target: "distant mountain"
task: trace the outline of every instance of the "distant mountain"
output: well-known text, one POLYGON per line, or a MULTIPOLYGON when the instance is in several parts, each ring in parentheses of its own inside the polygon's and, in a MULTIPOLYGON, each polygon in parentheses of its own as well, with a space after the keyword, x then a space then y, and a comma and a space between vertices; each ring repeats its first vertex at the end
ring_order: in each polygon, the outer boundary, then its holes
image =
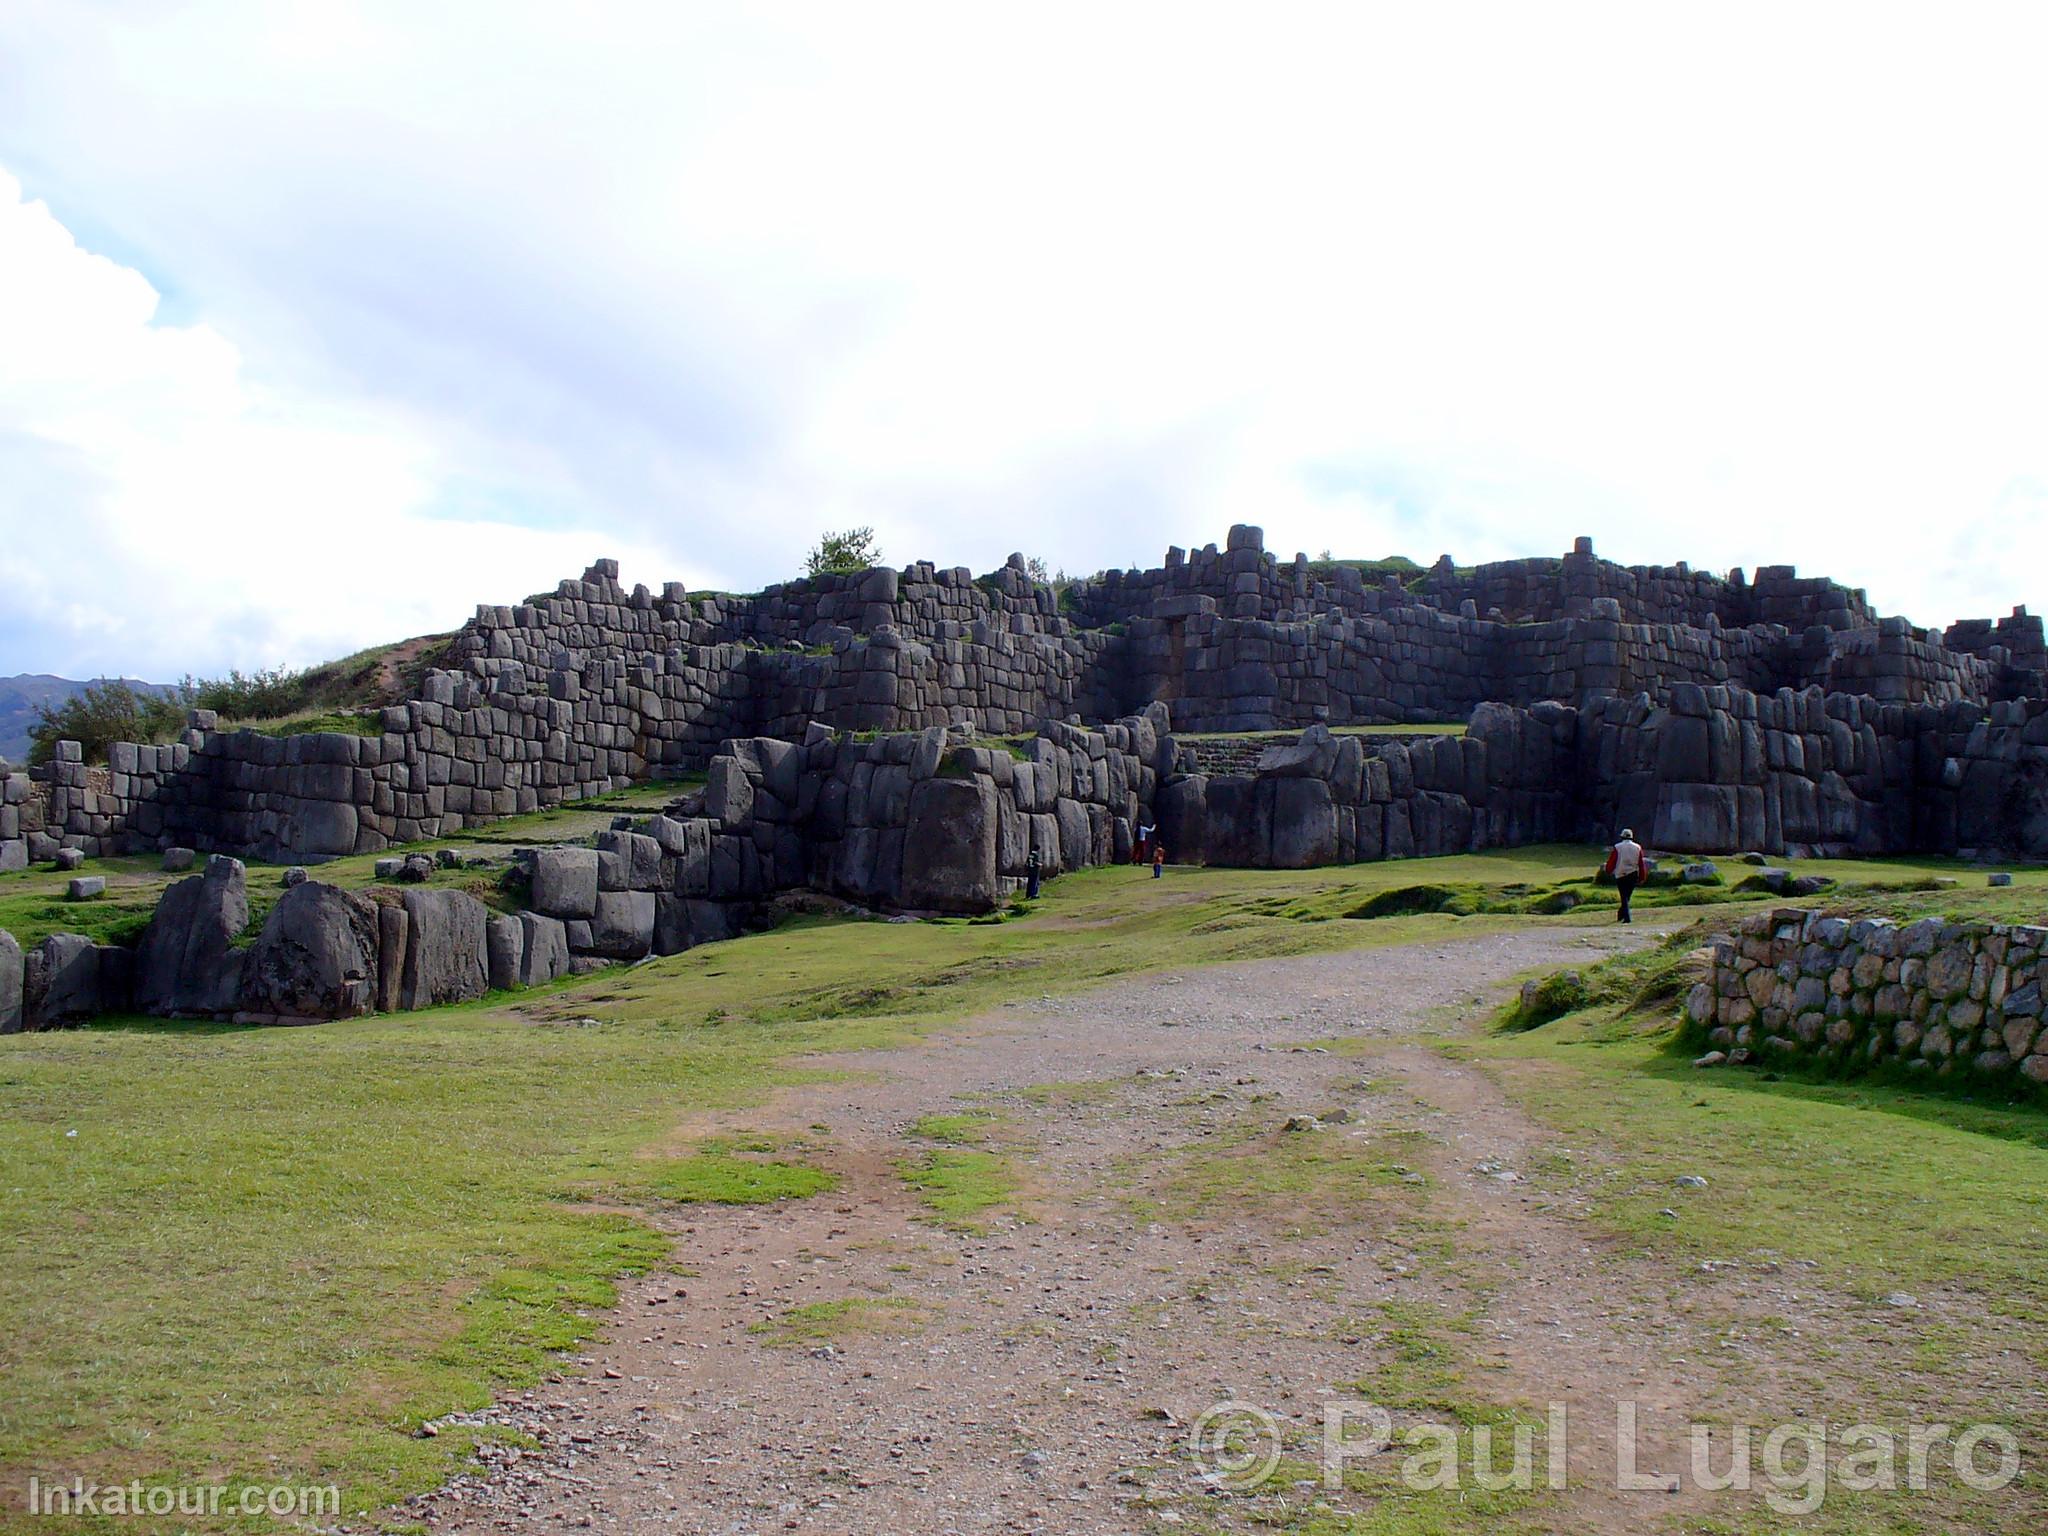
MULTIPOLYGON (((38 706, 58 707, 91 684, 42 674, 24 674, 0 678, 0 757, 17 767, 26 761, 30 745, 30 728, 36 723, 38 706)), ((138 691, 168 692, 170 687, 128 679, 129 685, 138 691)))

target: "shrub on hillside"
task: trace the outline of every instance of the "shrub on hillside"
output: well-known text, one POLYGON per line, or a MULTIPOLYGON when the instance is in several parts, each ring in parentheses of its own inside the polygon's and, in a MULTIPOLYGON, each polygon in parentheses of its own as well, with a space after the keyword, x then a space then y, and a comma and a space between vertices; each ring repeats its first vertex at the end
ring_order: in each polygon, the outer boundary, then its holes
POLYGON ((153 743, 171 740, 183 727, 187 703, 181 689, 167 694, 136 690, 125 682, 114 680, 90 684, 80 693, 58 705, 37 705, 37 721, 30 729, 31 745, 29 759, 34 766, 49 762, 59 740, 78 740, 86 762, 104 761, 110 744, 123 741, 153 743))
POLYGON ((187 675, 182 686, 193 708, 216 710, 223 719, 235 720, 276 718, 301 710, 306 696, 305 673, 278 667, 245 674, 237 669, 220 678, 200 679, 187 675))

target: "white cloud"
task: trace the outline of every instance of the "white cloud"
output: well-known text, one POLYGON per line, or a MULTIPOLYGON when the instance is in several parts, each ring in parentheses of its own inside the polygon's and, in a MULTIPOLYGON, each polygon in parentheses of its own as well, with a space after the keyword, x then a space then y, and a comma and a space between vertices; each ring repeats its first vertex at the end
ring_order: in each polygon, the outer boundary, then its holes
MULTIPOLYGON (((2032 8, 1976 9, 1933 30, 1865 8, 1722 8, 1712 23, 1635 7, 1036 8, 1028 18, 963 7, 479 7, 201 5, 132 14, 33 6, 11 16, 0 64, 0 156, 91 245, 164 284, 183 326, 149 324, 136 274, 60 260, 79 297, 48 307, 35 393, 54 391, 50 353, 81 361, 59 426, 34 428, 110 550, 145 572, 197 545, 207 567, 180 566, 177 622, 79 604, 76 623, 112 626, 93 664, 138 669, 128 645, 193 666, 311 654, 450 619, 616 552, 633 578, 756 585, 785 576, 823 526, 873 522, 891 556, 988 566, 1019 546, 1075 571, 1138 562, 1258 520, 1275 548, 1476 559, 1559 551, 1584 532, 1612 557, 1721 567, 1783 561, 1869 587, 1879 605, 1930 623, 2026 601, 2048 553, 2048 290, 2038 280, 2048 108, 2031 78, 2045 26, 2032 8)), ((24 431, 18 363, 0 360, 0 427, 24 431)), ((10 484, 0 520, 35 511, 10 484)))
POLYGON ((513 528, 429 515, 447 471, 430 444, 402 417, 325 399, 310 401, 248 383, 236 347, 208 325, 154 325, 159 296, 138 273, 80 249, 42 203, 22 200, 18 183, 0 171, 0 435, 10 448, 0 582, 11 598, 2 640, 26 662, 76 672, 176 677, 181 670, 322 659, 362 644, 457 623, 476 601, 513 598, 588 559, 594 535, 513 528))

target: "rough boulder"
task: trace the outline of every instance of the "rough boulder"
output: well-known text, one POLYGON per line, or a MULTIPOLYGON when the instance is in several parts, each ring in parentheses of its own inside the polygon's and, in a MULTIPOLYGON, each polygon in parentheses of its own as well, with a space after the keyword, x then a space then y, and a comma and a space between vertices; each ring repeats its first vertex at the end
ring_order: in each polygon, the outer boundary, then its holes
POLYGON ((238 1006, 244 954, 232 945, 249 923, 245 867, 239 860, 215 855, 202 874, 180 881, 165 892, 142 940, 135 959, 136 1003, 143 1011, 159 1015, 232 1013, 238 1006))
POLYGON ((324 883, 308 881, 289 888, 273 910, 242 964, 242 1012, 290 1019, 319 1020, 360 1016, 373 1010, 378 962, 378 916, 374 899, 324 883))

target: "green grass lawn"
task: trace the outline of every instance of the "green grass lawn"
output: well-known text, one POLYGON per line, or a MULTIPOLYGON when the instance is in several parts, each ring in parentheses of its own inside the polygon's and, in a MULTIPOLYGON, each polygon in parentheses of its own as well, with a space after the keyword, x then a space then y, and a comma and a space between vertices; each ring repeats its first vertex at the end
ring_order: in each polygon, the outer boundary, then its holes
MULTIPOLYGON (((878 923, 813 920, 517 999, 293 1030, 136 1023, 0 1039, 0 1370, 0 1522, 29 1476, 341 1483, 351 1512, 439 1481, 466 1453, 463 1433, 417 1438, 417 1423, 538 1377, 553 1350, 585 1336, 617 1277, 659 1263, 667 1248, 645 1217, 660 1199, 803 1193, 815 1183, 793 1165, 767 1175, 662 1152, 687 1116, 755 1102, 779 1082, 834 1068, 833 1058, 988 1008, 1146 970, 1589 919, 1433 912, 1356 922, 1344 916, 1382 892, 1426 881, 1496 891, 1583 878, 1594 856, 1586 849, 1541 849, 1303 872, 1109 868, 1058 879, 1028 915, 1003 922, 878 923)), ((1917 1123, 1782 1094, 1770 1112, 1815 1128, 1802 1155, 1850 1124, 1894 1126, 1893 1162, 1877 1162, 1857 1231, 1886 1242, 1882 1190, 1917 1123)), ((1592 1076, 1609 1114, 1691 1089, 1638 1045, 1592 1076)), ((1934 1149, 1990 1202, 2000 1160, 2048 1155, 2008 1139, 1980 1158, 1965 1131, 1931 1127, 1966 1139, 1934 1149)), ((2018 1244, 1986 1244, 1987 1277, 2020 1278, 2018 1244)), ((1735 1153, 1743 1122, 1700 1120, 1735 1153)), ((1788 1173, 1780 1197, 1790 1220, 1796 1189, 1788 1173)), ((364 860, 326 868, 359 880, 364 860)), ((1518 1049, 1570 1049, 1528 1036, 1518 1049)), ((2040 1216, 2008 1203, 1999 1219, 2040 1216)), ((0 902, 34 899, 0 884, 0 902)), ((1730 1080, 1716 1095, 1755 1095, 1730 1080)))
POLYGON ((1664 1034, 1603 1040, 1575 1033, 1570 1020, 1484 1048, 1520 1068, 1505 1074, 1526 1107, 1585 1146, 1603 1144, 1620 1154, 1612 1177, 1588 1163, 1601 1222, 1627 1235, 1634 1247, 1681 1262, 1771 1255, 1816 1261, 1829 1278, 1867 1299, 1936 1286, 1958 1286, 1991 1317, 2024 1325, 2014 1334, 2048 1367, 2048 1115, 2033 1107, 1946 1099, 1883 1084, 1809 1082, 1742 1070, 1701 1071, 1664 1048, 1664 1034), (1675 1196, 1675 1180, 1690 1173, 1710 1176, 1707 1188, 1675 1196), (1676 1202, 1683 1206, 1682 1222, 1659 1214, 1676 1202))

